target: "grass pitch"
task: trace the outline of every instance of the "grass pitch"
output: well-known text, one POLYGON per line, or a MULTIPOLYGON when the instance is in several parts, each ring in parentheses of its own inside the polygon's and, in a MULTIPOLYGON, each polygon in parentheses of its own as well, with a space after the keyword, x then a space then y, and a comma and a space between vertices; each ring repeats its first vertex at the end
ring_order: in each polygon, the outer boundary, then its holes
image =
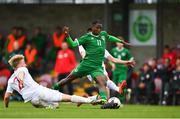
POLYGON ((50 109, 34 108, 30 103, 16 102, 10 102, 9 108, 5 108, 2 101, 0 101, 0 118, 176 118, 180 118, 180 106, 160 106, 140 105, 126 105, 122 108, 116 109, 108 109, 104 110, 100 109, 100 106, 84 105, 80 107, 76 107, 76 105, 71 103, 61 103, 59 109, 50 109))

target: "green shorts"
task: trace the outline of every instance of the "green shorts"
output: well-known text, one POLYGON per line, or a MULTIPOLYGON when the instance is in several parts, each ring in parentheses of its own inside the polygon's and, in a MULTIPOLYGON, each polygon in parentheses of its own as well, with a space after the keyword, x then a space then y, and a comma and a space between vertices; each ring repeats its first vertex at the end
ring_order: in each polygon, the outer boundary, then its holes
POLYGON ((99 66, 95 67, 88 67, 81 64, 80 64, 73 70, 72 74, 78 76, 79 77, 88 76, 86 75, 91 75, 94 80, 97 76, 104 76, 103 70, 102 66, 97 67, 99 66))
POLYGON ((118 72, 113 72, 113 82, 117 85, 122 82, 122 81, 127 79, 127 70, 121 70, 121 71, 117 73, 118 72))

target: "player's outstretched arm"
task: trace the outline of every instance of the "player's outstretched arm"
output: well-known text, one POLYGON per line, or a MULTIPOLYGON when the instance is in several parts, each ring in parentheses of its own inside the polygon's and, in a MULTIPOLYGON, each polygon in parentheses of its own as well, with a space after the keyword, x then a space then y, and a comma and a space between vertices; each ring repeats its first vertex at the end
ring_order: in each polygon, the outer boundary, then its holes
POLYGON ((70 47, 77 47, 79 45, 76 39, 74 42, 70 36, 68 36, 67 35, 66 40, 70 47))
POLYGON ((131 46, 131 44, 124 41, 114 36, 110 35, 107 36, 109 36, 109 40, 113 42, 120 42, 126 45, 131 46))
POLYGON ((108 60, 114 63, 118 64, 122 64, 129 65, 133 67, 134 67, 135 63, 135 61, 133 60, 123 60, 112 57, 114 56, 109 55, 107 58, 108 60))
POLYGON ((72 47, 77 47, 79 45, 77 41, 73 41, 69 34, 69 30, 70 32, 69 27, 65 26, 63 28, 64 35, 65 33, 66 40, 69 46, 72 47))
POLYGON ((123 60, 113 57, 106 49, 105 52, 105 56, 104 57, 110 61, 117 64, 122 64, 134 66, 135 65, 135 61, 133 60, 123 60))
POLYGON ((4 98, 4 103, 6 108, 8 108, 9 102, 9 98, 12 94, 13 93, 6 92, 4 98))
POLYGON ((122 40, 114 36, 110 35, 107 36, 109 36, 109 40, 113 42, 124 42, 122 40))

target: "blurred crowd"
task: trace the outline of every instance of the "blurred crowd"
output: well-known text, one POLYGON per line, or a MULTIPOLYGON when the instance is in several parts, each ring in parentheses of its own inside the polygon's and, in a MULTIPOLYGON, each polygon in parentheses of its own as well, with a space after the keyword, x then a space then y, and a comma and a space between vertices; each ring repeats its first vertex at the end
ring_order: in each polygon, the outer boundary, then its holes
MULTIPOLYGON (((9 68, 8 62, 9 58, 16 54, 23 54, 25 57, 27 66, 29 70, 30 74, 32 74, 33 78, 37 80, 40 84, 50 88, 52 87, 52 85, 60 79, 66 77, 72 70, 76 65, 76 59, 73 50, 69 49, 67 44, 68 43, 64 42, 65 36, 63 32, 63 28, 59 26, 55 28, 53 33, 49 34, 47 34, 43 33, 41 27, 38 27, 34 28, 33 32, 32 37, 29 37, 25 28, 17 26, 13 26, 15 27, 12 27, 11 32, 7 35, 6 36, 0 33, 0 90, 1 96, 2 96, 6 88, 7 83, 8 79, 12 73, 13 69, 12 70, 10 66, 9 68)), ((71 84, 69 87, 68 85, 69 94, 72 94, 73 90, 71 84)))
MULTIPOLYGON (((0 96, 3 96, 3 94, 6 89, 7 82, 13 70, 9 66, 7 62, 9 58, 15 54, 24 54, 28 68, 33 77, 35 77, 36 81, 43 85, 47 87, 52 88, 53 84, 60 80, 64 78, 76 67, 77 63, 74 51, 68 47, 67 43, 64 42, 65 36, 63 33, 63 27, 57 26, 52 34, 47 34, 43 33, 41 27, 36 27, 33 31, 32 38, 28 37, 26 29, 22 27, 14 26, 9 34, 5 36, 0 33, 0 96)), ((158 59, 152 58, 145 62, 139 71, 133 71, 133 68, 129 67, 128 70, 127 83, 128 81, 128 89, 126 98, 128 103, 145 104, 161 104, 165 105, 172 104, 179 104, 180 98, 180 48, 172 48, 168 45, 164 47, 164 51, 162 57, 158 59)), ((85 83, 81 88, 74 88, 73 85, 82 81, 80 81, 74 81, 73 84, 69 84, 65 89, 61 89, 60 91, 70 94, 76 93, 80 92, 84 92, 90 95, 94 95, 89 93, 97 90, 89 87, 93 87, 89 82, 85 83), (86 90, 82 91, 82 87, 86 90)), ((106 63, 107 70, 111 79, 113 78, 111 67, 107 61, 106 63)), ((17 96, 13 97, 21 101, 21 98, 17 96)))
POLYGON ((131 83, 131 88, 133 91, 134 98, 133 99, 134 102, 139 104, 153 104, 172 105, 179 104, 180 98, 180 48, 170 48, 167 44, 164 48, 164 51, 162 57, 158 59, 152 58, 143 64, 139 71, 135 72, 132 74, 131 83))

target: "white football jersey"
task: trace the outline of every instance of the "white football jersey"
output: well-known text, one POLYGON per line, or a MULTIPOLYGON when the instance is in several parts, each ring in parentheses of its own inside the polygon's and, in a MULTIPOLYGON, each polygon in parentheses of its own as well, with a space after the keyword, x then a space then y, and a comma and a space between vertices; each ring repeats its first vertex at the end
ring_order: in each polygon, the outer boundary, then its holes
POLYGON ((107 60, 108 56, 110 56, 112 55, 105 49, 104 59, 105 57, 107 60))
POLYGON ((15 71, 14 72, 11 76, 8 81, 8 84, 6 92, 12 93, 14 89, 15 90, 18 92, 19 92, 20 96, 21 94, 25 102, 30 101, 36 93, 35 93, 40 85, 34 81, 29 72, 27 68, 25 67, 21 67, 19 68, 15 71), (23 81, 23 87, 21 88, 19 81, 19 79, 17 77, 19 73, 20 72, 22 72, 20 71, 24 72, 25 75, 23 81))

